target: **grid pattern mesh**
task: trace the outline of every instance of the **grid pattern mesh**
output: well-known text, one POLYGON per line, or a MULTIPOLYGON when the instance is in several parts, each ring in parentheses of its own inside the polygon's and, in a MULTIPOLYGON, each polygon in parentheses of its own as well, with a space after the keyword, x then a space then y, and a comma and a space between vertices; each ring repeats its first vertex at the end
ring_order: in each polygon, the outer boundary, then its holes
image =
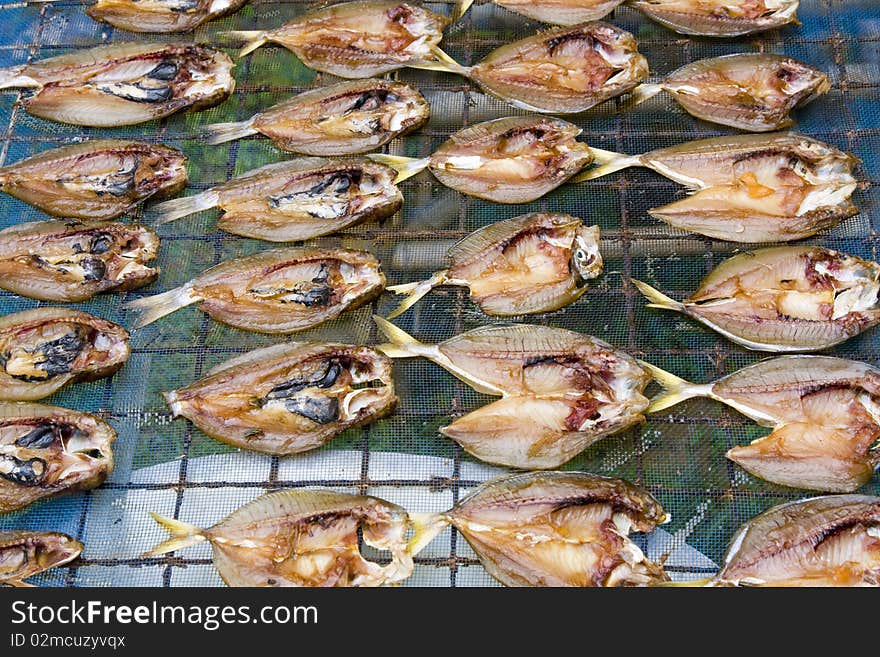
MULTIPOLYGON (((266 491, 316 485, 381 496, 415 511, 446 510, 469 488, 503 470, 481 465, 435 431, 452 419, 489 401, 426 360, 397 361, 395 371, 402 402, 396 414, 369 427, 348 432, 321 449, 289 460, 237 451, 213 441, 184 420, 172 420, 159 392, 186 385, 230 356, 274 341, 221 326, 189 307, 134 334, 132 359, 113 379, 72 386, 45 401, 100 414, 118 429, 117 468, 102 488, 41 503, 0 519, 0 528, 60 529, 85 541, 82 559, 33 580, 41 585, 168 585, 219 584, 205 545, 168 557, 141 560, 138 555, 163 537, 146 512, 151 510, 205 526, 266 491)), ((593 334, 686 378, 705 383, 760 358, 679 316, 648 309, 628 281, 638 277, 681 299, 736 246, 670 230, 650 219, 645 210, 683 196, 682 188, 648 171, 630 170, 603 179, 560 188, 540 201, 520 206, 504 206, 466 197, 441 186, 427 172, 404 183, 405 209, 381 225, 365 225, 320 243, 368 248, 378 254, 391 284, 420 279, 443 266, 445 248, 471 231, 490 222, 535 210, 566 211, 602 227, 606 272, 582 299, 567 309, 527 320, 593 334)), ((798 130, 855 153, 863 162, 855 200, 862 214, 811 241, 877 260, 880 162, 880 14, 876 0, 801 0, 801 26, 733 41, 680 37, 624 6, 607 19, 635 34, 656 78, 700 58, 741 51, 784 52, 830 73, 834 89, 798 114, 798 130)), ((671 513, 666 551, 677 548, 680 558, 667 562, 675 577, 712 572, 735 528, 766 508, 804 494, 753 478, 725 459, 724 451, 768 432, 721 404, 696 400, 649 418, 645 424, 597 443, 565 467, 627 478, 648 488, 671 513)), ((235 95, 217 108, 131 127, 102 130, 52 124, 24 113, 19 91, 0 92, 0 163, 10 163, 62 143, 110 135, 166 143, 189 155, 190 194, 285 156, 260 136, 209 148, 199 138, 204 124, 242 119, 293 94, 334 81, 303 67, 290 52, 269 45, 237 63, 235 95)), ((0 4, 0 65, 7 66, 113 41, 164 38, 128 34, 88 19, 78 2, 62 1, 51 4, 0 4)), ((77 306, 125 325, 131 321, 120 302, 172 288, 228 258, 266 248, 265 244, 215 231, 217 211, 208 211, 162 227, 161 278, 151 287, 122 295, 106 295, 77 306)), ((726 129, 688 117, 668 96, 663 95, 623 112, 615 100, 574 119, 592 146, 630 153, 726 133, 726 129)), ((432 104, 432 119, 424 129, 386 147, 392 153, 424 157, 461 126, 519 112, 482 94, 455 75, 404 70, 394 76, 418 86, 432 104)), ((491 5, 481 5, 448 29, 442 47, 461 63, 474 63, 498 45, 532 34, 540 25, 491 5)), ((424 341, 437 341, 496 320, 482 316, 459 288, 442 288, 433 292, 397 322, 424 341)), ((445 586, 492 584, 461 536, 448 529, 419 558, 411 584, 445 586)), ((227 45, 220 31, 277 26, 318 3, 259 0, 180 39, 227 45)), ((394 303, 387 295, 372 305, 302 334, 298 338, 376 343, 370 312, 388 313, 394 303)), ((880 332, 874 331, 836 348, 833 353, 877 364, 880 353, 880 332)), ((40 212, 7 196, 0 199, 0 226, 44 218, 40 212)), ((3 292, 0 312, 9 313, 40 304, 3 292)), ((432 10, 449 12, 449 4, 427 3, 432 10)), ((863 492, 880 493, 876 481, 863 492)))

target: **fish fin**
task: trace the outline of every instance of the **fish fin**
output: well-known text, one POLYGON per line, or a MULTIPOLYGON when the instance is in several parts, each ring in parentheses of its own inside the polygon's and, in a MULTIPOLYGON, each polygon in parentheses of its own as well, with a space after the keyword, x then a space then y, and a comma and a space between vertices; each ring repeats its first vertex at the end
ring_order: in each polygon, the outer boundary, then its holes
POLYGON ((392 319, 402 314, 416 303, 432 289, 437 286, 442 285, 447 281, 447 270, 441 270, 432 275, 429 279, 418 282, 396 286, 386 287, 387 290, 400 295, 407 295, 407 298, 397 306, 394 311, 387 316, 387 319, 392 319))
POLYGON ((653 587, 671 587, 675 588, 684 587, 706 587, 714 584, 716 580, 712 577, 710 577, 684 581, 668 581, 652 584, 653 587))
POLYGON ((705 386, 692 383, 645 361, 639 360, 640 366, 647 370, 651 375, 664 389, 662 393, 652 398, 650 404, 646 410, 647 413, 653 413, 675 405, 687 399, 705 394, 705 386))
POLYGON ((26 75, 23 75, 24 66, 12 66, 14 67, 0 68, 0 88, 37 87, 41 86, 40 83, 26 75))
POLYGON ((138 311, 142 313, 133 324, 133 329, 139 329, 181 308, 201 300, 201 297, 194 295, 191 285, 187 284, 163 293, 131 301, 125 304, 124 308, 138 311))
POLYGON ((153 225, 161 225, 201 211, 215 207, 219 200, 217 193, 211 190, 206 191, 192 196, 178 198, 160 203, 150 208, 149 212, 155 216, 153 225))
POLYGON ((640 156, 631 156, 624 154, 591 147, 589 149, 594 159, 594 163, 599 164, 573 177, 570 182, 576 183, 591 180, 597 178, 634 166, 641 164, 640 156))
POLYGON ((208 125, 205 129, 206 143, 210 145, 214 145, 239 139, 254 134, 258 134, 257 130, 253 128, 255 117, 252 117, 245 121, 237 122, 219 123, 208 125))
POLYGON ((374 314, 373 318, 379 329, 390 342, 378 345, 375 348, 392 358, 406 358, 418 356, 426 346, 395 325, 385 319, 375 315, 374 314))
POLYGON ((652 84, 646 83, 639 85, 632 90, 629 97, 624 104, 628 109, 644 102, 657 95, 663 91, 663 87, 658 84, 652 84))
POLYGON ((473 4, 474 0, 459 0, 456 4, 453 10, 451 17, 451 22, 456 22, 462 18, 464 14, 468 11, 472 4, 473 4))
POLYGON ((238 40, 244 40, 248 42, 237 54, 236 58, 241 58, 252 52, 268 42, 268 32, 257 30, 232 30, 230 31, 221 32, 222 35, 238 40))
POLYGON ((156 556, 179 550, 207 540, 202 529, 175 519, 162 516, 151 511, 150 516, 164 529, 170 534, 171 538, 155 546, 140 556, 149 557, 156 556))
POLYGON ((406 550, 410 555, 414 556, 426 546, 444 529, 452 523, 448 515, 444 513, 409 513, 409 517, 410 525, 413 531, 412 537, 408 541, 406 550))
POLYGON ((460 64, 436 45, 432 49, 433 59, 426 59, 410 62, 406 65, 410 68, 435 71, 448 72, 468 77, 471 69, 460 64))
POLYGON ((398 171, 398 176, 393 183, 397 184, 415 175, 425 169, 429 165, 430 158, 414 158, 384 154, 375 153, 365 156, 372 160, 390 167, 398 171))
POLYGON ((684 304, 671 298, 644 282, 636 279, 631 279, 632 284, 651 302, 647 304, 647 307, 672 310, 680 312, 684 312, 684 304))

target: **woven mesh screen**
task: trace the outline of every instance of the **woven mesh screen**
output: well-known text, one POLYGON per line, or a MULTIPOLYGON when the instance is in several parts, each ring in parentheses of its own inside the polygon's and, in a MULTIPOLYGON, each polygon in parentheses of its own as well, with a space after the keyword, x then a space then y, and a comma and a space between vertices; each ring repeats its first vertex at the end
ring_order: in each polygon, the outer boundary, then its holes
MULTIPOLYGON (((113 379, 71 386, 46 401, 100 414, 118 430, 116 469, 102 488, 41 503, 0 519, 0 527, 67 531, 87 544, 81 560, 33 580, 41 585, 220 585, 205 545, 169 557, 142 559, 138 555, 163 537, 146 512, 151 510, 205 526, 266 491, 305 486, 326 486, 384 497, 414 511, 444 510, 480 482, 503 471, 477 462, 435 430, 489 400, 425 360, 397 361, 395 371, 402 401, 396 414, 369 427, 345 433, 320 450, 285 460, 234 450, 213 441, 184 420, 172 420, 159 392, 187 385, 223 359, 274 340, 221 326, 191 306, 134 334, 132 359, 113 379)), ((678 298, 695 289, 700 279, 737 246, 677 232, 649 218, 646 209, 683 197, 683 188, 649 171, 630 170, 584 184, 564 186, 533 204, 505 206, 466 197, 443 187, 426 173, 404 182, 405 209, 381 225, 365 225, 319 243, 367 248, 379 254, 390 284, 420 279, 443 266, 446 247, 478 227, 531 210, 568 211, 602 227, 606 272, 577 304, 552 314, 524 320, 590 333, 690 380, 707 382, 760 359, 681 316, 648 309, 628 280, 639 277, 678 298)), ((753 478, 724 458, 725 450, 768 433, 741 415, 713 402, 691 401, 652 417, 642 425, 597 443, 565 467, 624 478, 647 487, 671 513, 673 520, 646 543, 652 557, 671 553, 666 565, 676 579, 713 573, 735 528, 759 512, 804 494, 753 478)), ((855 153, 863 162, 855 200, 862 214, 811 241, 876 260, 880 164, 880 13, 876 0, 801 0, 801 26, 738 40, 691 39, 674 34, 624 6, 608 19, 635 34, 656 78, 700 58, 742 51, 784 52, 830 73, 834 90, 798 113, 798 130, 855 153)), ((5 164, 70 141, 113 135, 161 142, 181 149, 189 156, 190 194, 285 156, 260 136, 209 148, 200 138, 202 125, 242 119, 291 95, 335 80, 309 70, 283 48, 268 46, 237 62, 235 95, 217 108, 132 127, 101 130, 54 124, 25 114, 17 91, 0 92, 0 162, 5 164)), ((0 65, 9 66, 107 42, 163 38, 128 34, 87 18, 78 2, 0 4, 0 65)), ((217 232, 213 210, 161 227, 161 278, 148 288, 120 295, 105 295, 78 307, 126 325, 132 321, 120 302, 175 287, 220 261, 267 247, 262 243, 217 232)), ((581 139, 599 148, 632 153, 725 133, 726 129, 691 118, 664 94, 625 112, 614 100, 572 120, 585 129, 581 139)), ((419 87, 432 105, 432 120, 423 130, 387 146, 387 152, 423 157, 462 126, 519 112, 479 92, 455 75, 405 70, 394 75, 419 87)), ((490 5, 481 5, 447 29, 443 47, 462 64, 474 63, 498 45, 532 34, 540 25, 490 5)), ((459 288, 442 288, 433 292, 397 322, 423 341, 438 341, 495 320, 482 315, 459 288)), ((419 556, 411 585, 460 586, 493 584, 463 539, 448 529, 419 556)), ((179 38, 232 46, 219 33, 224 30, 277 26, 318 3, 255 1, 239 12, 179 38)), ((394 301, 387 295, 370 307, 349 313, 297 338, 373 343, 379 340, 369 314, 389 312, 394 301)), ((880 331, 852 339, 833 353, 877 364, 880 353, 880 331)), ((0 201, 0 226, 44 218, 41 213, 5 195, 0 201)), ((2 293, 0 313, 35 307, 37 302, 2 293)), ((449 4, 428 3, 429 8, 448 13, 449 4)), ((863 491, 880 493, 876 481, 863 491)))

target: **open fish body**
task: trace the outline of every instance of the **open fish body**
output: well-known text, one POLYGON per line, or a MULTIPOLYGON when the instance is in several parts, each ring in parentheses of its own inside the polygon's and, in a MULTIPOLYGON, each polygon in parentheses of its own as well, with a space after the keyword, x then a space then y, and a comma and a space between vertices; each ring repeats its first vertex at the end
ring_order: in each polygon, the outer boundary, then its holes
POLYGON ((233 446, 281 456, 298 453, 320 446, 348 428, 362 426, 389 414, 396 404, 390 359, 369 347, 316 343, 285 343, 249 352, 226 362, 210 371, 206 377, 182 389, 163 394, 175 416, 184 416, 209 435, 233 446))
POLYGON ((294 489, 265 495, 237 510, 216 525, 203 530, 188 524, 153 514, 154 519, 172 534, 172 538, 152 549, 148 555, 163 554, 205 541, 209 541, 213 549, 214 564, 223 580, 231 587, 374 586, 399 583, 413 572, 412 556, 407 549, 406 532, 411 524, 409 516, 403 508, 377 498, 340 493, 328 490, 294 489), (391 553, 391 562, 384 566, 364 558, 360 552, 358 542, 359 529, 365 544, 391 553))
MULTIPOLYGON (((626 0, 493 0, 494 4, 532 19, 555 25, 571 26, 586 22, 599 20, 611 12, 626 0)), ((457 15, 461 15, 467 11, 474 0, 460 0, 457 15)))
POLYGON ((242 122, 217 124, 208 127, 209 143, 219 143, 258 133, 270 138, 277 147, 285 151, 318 156, 332 156, 358 154, 379 148, 393 139, 413 131, 426 123, 430 114, 430 106, 418 90, 407 84, 381 79, 346 81, 306 92, 265 110, 242 122))
POLYGON ((794 587, 880 586, 880 498, 861 495, 833 495, 801 500, 776 506, 746 523, 731 541, 723 568, 713 581, 718 585, 794 587))
POLYGON ((269 334, 291 333, 312 327, 371 301, 384 289, 385 279, 378 260, 371 254, 356 250, 292 247, 267 250, 228 261, 213 267, 183 286, 158 295, 130 302, 127 307, 144 311, 135 326, 139 328, 187 305, 200 302, 200 309, 216 320, 240 329, 269 334))
POLYGON ((84 546, 80 541, 60 532, 44 532, 24 530, 0 531, 0 586, 27 587, 31 585, 24 582, 25 579, 55 567, 63 566, 79 556, 84 546))
POLYGON ((800 0, 629 0, 629 5, 639 10, 654 20, 679 33, 693 35, 733 37, 772 29, 798 22, 796 15, 800 0))
POLYGON ((158 277, 159 270, 147 264, 158 255, 159 238, 153 231, 142 226, 114 223, 45 221, 14 225, 0 232, 0 288, 39 300, 69 302, 85 301, 101 292, 129 290, 147 285, 158 277))
POLYGON ((163 33, 188 32, 203 24, 216 18, 238 10, 248 0, 100 0, 89 7, 85 11, 91 18, 131 32, 150 32, 163 33))
POLYGON ((101 139, 88 141, 52 149, 0 168, 0 190, 28 203, 53 216, 97 220, 113 219, 132 210, 139 203, 152 197, 174 194, 183 189, 187 184, 186 156, 178 150, 164 146, 135 141, 112 139, 101 139))
POLYGON ((34 87, 38 90, 23 102, 25 109, 35 116, 64 123, 98 127, 110 127, 135 124, 167 116, 177 111, 200 109, 213 106, 226 99, 233 91, 235 82, 231 74, 233 62, 225 53, 209 47, 190 44, 164 44, 132 42, 96 47, 0 70, 0 88, 21 87, 34 87))
POLYGON ((15 401, 27 401, 40 399, 75 381, 100 379, 112 375, 129 357, 129 334, 122 327, 84 312, 65 308, 45 307, 15 313, 0 317, 0 399, 15 401))
POLYGON ((703 280, 699 289, 685 302, 676 302, 641 282, 635 284, 652 302, 651 306, 673 310, 686 314, 742 345, 755 350, 781 352, 801 352, 821 350, 843 342, 880 322, 880 310, 877 306, 880 289, 880 265, 863 259, 816 246, 782 246, 762 249, 737 255, 724 261, 703 280))
POLYGON ((91 489, 101 484, 112 470, 114 463, 112 446, 117 434, 107 423, 92 415, 62 408, 30 403, 0 402, 0 513, 8 513, 22 508, 38 500, 75 491, 91 489))

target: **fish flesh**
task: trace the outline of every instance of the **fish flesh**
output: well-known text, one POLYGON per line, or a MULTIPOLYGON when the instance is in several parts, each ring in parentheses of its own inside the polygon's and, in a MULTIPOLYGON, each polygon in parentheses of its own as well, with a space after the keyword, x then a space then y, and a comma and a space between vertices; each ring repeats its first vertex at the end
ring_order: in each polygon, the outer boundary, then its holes
POLYGON ((880 586, 880 497, 861 495, 832 495, 801 500, 776 506, 746 523, 736 534, 731 542, 721 572, 709 583, 717 585, 792 587, 800 586, 825 587, 880 586))
POLYGON ((878 293, 880 289, 880 265, 860 258, 817 246, 782 246, 741 253, 724 261, 705 278, 696 292, 683 302, 675 301, 642 281, 633 280, 634 285, 652 302, 647 306, 681 312, 715 330, 729 339, 752 350, 779 352, 804 352, 821 350, 839 344, 879 323, 878 293))
POLYGON ((649 533, 670 518, 660 504, 645 490, 620 479, 608 478, 581 472, 542 472, 512 474, 488 481, 458 502, 452 510, 421 521, 419 532, 411 541, 411 551, 450 524, 454 526, 469 543, 490 575, 506 586, 585 587, 646 586, 669 581, 662 565, 652 562, 629 537, 630 531, 649 533))
POLYGON ((800 0, 629 0, 628 4, 663 25, 679 33, 691 35, 732 37, 768 30, 791 24, 799 25, 796 15, 800 0))
POLYGON ((73 144, 49 150, 0 168, 0 190, 36 207, 52 216, 93 220, 110 220, 131 211, 140 203, 153 197, 175 194, 187 185, 186 156, 178 150, 160 145, 117 139, 100 139, 73 144))
POLYGON ((164 117, 179 111, 202 109, 216 105, 226 99, 233 91, 235 82, 231 72, 234 64, 225 53, 210 47, 184 43, 170 44, 139 42, 128 42, 80 50, 22 65, 0 69, 0 88, 35 88, 37 92, 22 101, 24 109, 32 115, 59 122, 85 126, 110 127, 136 124, 164 117))
POLYGON ((202 379, 184 388, 162 394, 174 415, 186 417, 211 437, 236 447, 282 456, 291 455, 319 447, 346 429, 365 425, 391 413, 398 401, 394 389, 391 360, 370 347, 311 342, 279 344, 249 352, 215 367, 202 379))
POLYGON ((147 264, 158 255, 159 239, 155 232, 145 227, 120 223, 43 221, 14 225, 0 232, 0 288, 38 300, 69 302, 85 301, 102 292, 130 290, 150 284, 159 276, 159 269, 147 264))
POLYGON ((586 281, 601 275, 603 262, 599 249, 599 230, 598 226, 584 227, 582 220, 567 214, 549 213, 532 213, 489 225, 471 234, 449 250, 450 268, 437 272, 425 281, 385 288, 390 291, 408 296, 387 318, 393 318, 403 313, 434 287, 440 285, 468 286, 471 298, 486 314, 504 316, 549 312, 571 304, 587 291, 586 281))
POLYGON ((79 556, 85 546, 79 541, 61 532, 46 532, 22 530, 0 532, 0 586, 31 587, 23 580, 53 568, 63 566, 79 556))
POLYGON ((309 328, 336 317, 346 310, 359 307, 377 297, 384 288, 385 278, 380 269, 380 263, 373 255, 363 251, 301 247, 292 247, 268 250, 231 260, 213 267, 184 285, 163 293, 129 302, 125 307, 143 312, 134 327, 141 328, 185 306, 200 302, 200 309, 214 319, 236 328, 268 334, 291 333, 309 328))
POLYGON ((652 216, 678 228, 718 239, 750 243, 786 241, 801 239, 837 225, 841 221, 859 212, 849 198, 859 185, 851 172, 859 160, 851 155, 812 138, 789 132, 730 136, 694 141, 636 156, 616 155, 601 151, 604 163, 574 178, 572 183, 592 179, 632 166, 644 166, 695 191, 686 198, 648 211, 652 216))
POLYGON ((0 399, 14 401, 29 401, 43 398, 73 382, 94 380, 110 376, 122 366, 130 355, 128 332, 119 325, 78 310, 54 307, 45 307, 14 313, 0 317, 0 399))
POLYGON ((659 84, 642 84, 633 91, 633 103, 639 103, 663 91, 669 93, 687 112, 700 119, 753 132, 763 132, 782 129, 794 124, 789 112, 805 105, 831 89, 831 83, 827 74, 813 67, 786 56, 769 53, 739 53, 701 60, 684 66, 667 76, 659 84))
POLYGON ((243 56, 268 43, 275 43, 291 51, 307 66, 318 71, 346 78, 366 78, 393 71, 413 62, 435 58, 434 52, 443 36, 443 30, 450 21, 446 17, 409 3, 390 0, 370 0, 337 4, 309 12, 276 29, 264 31, 232 31, 227 34, 249 42, 238 55, 243 56))
POLYGON ((465 76, 485 91, 516 107, 534 112, 557 114, 580 113, 633 89, 649 75, 648 61, 639 53, 637 44, 632 34, 607 23, 594 22, 551 29, 498 48, 473 67, 462 66, 441 51, 437 51, 438 61, 413 64, 416 68, 445 71, 465 76))
POLYGON ((597 154, 605 153, 575 140, 582 130, 569 122, 557 118, 529 116, 496 119, 474 125, 456 132, 429 157, 420 159, 381 154, 369 154, 369 158, 398 169, 398 183, 428 168, 442 184, 465 194, 502 203, 526 203, 537 199, 561 185, 594 160, 597 154))
POLYGON ((392 358, 425 357, 444 368, 479 392, 502 398, 465 415, 439 431, 459 444, 470 454, 489 463, 527 469, 547 469, 559 467, 599 439, 643 421, 648 399, 642 394, 651 377, 632 357, 600 340, 571 331, 538 325, 486 326, 472 330, 435 345, 421 343, 386 320, 375 317, 378 327, 390 342, 375 347, 392 358))
POLYGON ((300 94, 287 101, 260 112, 243 122, 221 123, 207 126, 207 143, 216 144, 255 134, 261 134, 271 139, 277 148, 294 153, 319 156, 333 156, 359 154, 379 148, 394 139, 417 129, 427 123, 430 113, 430 105, 416 88, 403 83, 380 79, 348 81, 320 88, 300 94))
MULTIPOLYGON (((497 5, 531 19, 555 25, 564 25, 569 26, 590 21, 597 21, 610 13, 626 0, 491 0, 497 5)), ((456 20, 465 14, 475 0, 459 0, 455 13, 456 20)))
POLYGON ((63 408, 23 402, 0 402, 0 513, 7 513, 23 508, 38 500, 71 492, 90 489, 100 485, 112 470, 114 465, 112 446, 117 434, 110 425, 93 415, 63 408))
POLYGON ((772 432, 748 445, 733 447, 726 456, 755 476, 781 485, 827 492, 852 492, 869 481, 880 462, 880 452, 876 448, 880 433, 880 369, 864 363, 833 357, 798 355, 760 361, 709 384, 694 384, 646 363, 641 363, 664 388, 664 392, 651 400, 648 412, 657 412, 692 397, 707 397, 727 404, 763 426, 770 427, 772 432))
POLYGON ((171 534, 171 538, 150 550, 145 556, 155 556, 179 550, 203 542, 209 542, 213 550, 214 566, 226 584, 232 587, 378 586, 397 583, 409 577, 413 570, 413 559, 407 548, 406 533, 412 523, 404 508, 374 497, 338 493, 331 490, 294 489, 267 494, 240 508, 209 529, 201 529, 178 520, 152 514, 153 518, 171 534), (390 562, 383 566, 364 557, 359 549, 359 534, 367 545, 390 553, 390 562))
POLYGON ((365 159, 330 160, 319 158, 301 158, 263 166, 196 195, 167 201, 151 208, 157 223, 164 224, 203 210, 219 207, 223 212, 217 224, 218 228, 230 233, 275 242, 298 241, 329 234, 366 222, 379 221, 393 215, 403 206, 403 196, 395 183, 396 171, 388 166, 365 159))
POLYGON ((161 33, 188 32, 205 23, 219 17, 236 11, 248 0, 99 0, 86 9, 86 13, 95 20, 132 32, 156 32, 161 33))

